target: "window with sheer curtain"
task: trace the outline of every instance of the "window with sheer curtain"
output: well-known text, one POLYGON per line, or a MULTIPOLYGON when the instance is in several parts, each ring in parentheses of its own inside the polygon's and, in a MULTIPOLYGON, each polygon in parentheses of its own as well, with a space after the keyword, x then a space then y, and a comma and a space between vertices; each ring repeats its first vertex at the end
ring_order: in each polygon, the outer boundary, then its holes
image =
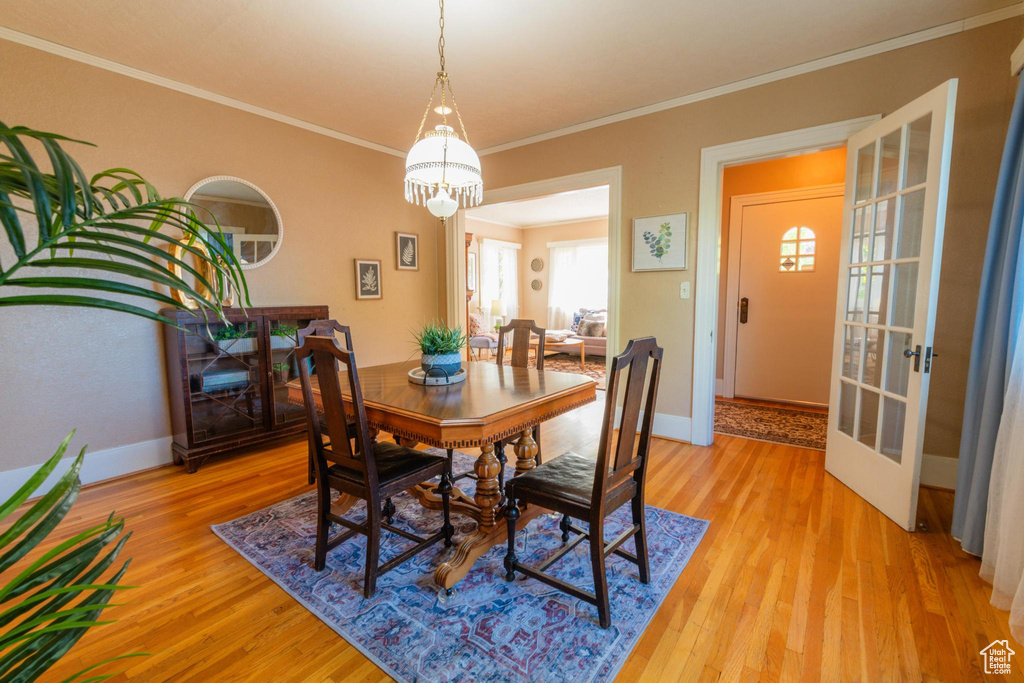
POLYGON ((594 309, 606 309, 608 293, 608 239, 593 239, 549 244, 550 252, 550 280, 548 300, 548 329, 557 330, 569 329, 573 319, 573 313, 581 308, 594 309))
POLYGON ((484 238, 481 245, 481 266, 480 305, 490 325, 494 323, 490 313, 492 301, 499 300, 504 302, 506 310, 504 318, 505 323, 518 316, 518 252, 521 245, 484 238))

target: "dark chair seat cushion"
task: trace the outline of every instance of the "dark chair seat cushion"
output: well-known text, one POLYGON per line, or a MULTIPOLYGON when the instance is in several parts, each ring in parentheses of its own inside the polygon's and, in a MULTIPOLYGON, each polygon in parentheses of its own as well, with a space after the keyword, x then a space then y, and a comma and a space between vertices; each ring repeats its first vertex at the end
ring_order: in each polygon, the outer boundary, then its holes
MULTIPOLYGON (((548 460, 526 473, 515 477, 513 481, 516 499, 529 498, 529 492, 535 492, 547 498, 559 499, 577 506, 589 508, 591 504, 596 466, 595 460, 569 451, 552 460, 548 460)), ((607 499, 621 500, 631 498, 635 490, 635 484, 631 478, 606 493, 607 499)))
MULTIPOLYGON (((445 463, 445 456, 434 455, 388 442, 376 442, 374 446, 374 454, 376 460, 379 486, 384 486, 393 481, 397 480, 414 472, 445 463)), ((362 472, 335 464, 330 466, 328 470, 331 475, 357 483, 362 484, 364 478, 362 472)))

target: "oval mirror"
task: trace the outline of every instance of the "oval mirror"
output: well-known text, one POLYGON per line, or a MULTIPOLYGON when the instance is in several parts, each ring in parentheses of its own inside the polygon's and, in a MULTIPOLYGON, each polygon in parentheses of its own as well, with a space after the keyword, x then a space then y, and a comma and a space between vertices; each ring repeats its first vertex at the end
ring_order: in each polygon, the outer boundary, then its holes
MULTIPOLYGON (((205 208, 216 217, 226 240, 244 270, 252 269, 265 264, 277 253, 283 240, 283 223, 277 207, 266 193, 254 184, 240 178, 229 176, 214 176, 200 181, 193 185, 184 196, 185 200, 205 208)), ((210 223, 209 216, 200 216, 200 220, 210 223)))

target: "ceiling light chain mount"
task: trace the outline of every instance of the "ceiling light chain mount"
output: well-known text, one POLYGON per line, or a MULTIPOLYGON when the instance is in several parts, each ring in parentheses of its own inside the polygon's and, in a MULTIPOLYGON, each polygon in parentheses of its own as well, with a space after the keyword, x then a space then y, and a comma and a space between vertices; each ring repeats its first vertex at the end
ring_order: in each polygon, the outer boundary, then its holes
POLYGON ((407 201, 424 206, 435 216, 445 220, 457 211, 460 204, 464 207, 475 206, 481 202, 483 186, 479 158, 470 145, 445 66, 444 0, 439 0, 440 9, 438 50, 440 65, 428 103, 406 162, 405 195, 407 201), (441 123, 428 132, 422 132, 432 110, 441 117, 441 123), (462 139, 448 123, 448 116, 451 112, 455 114, 462 134, 462 139), (440 104, 431 109, 440 90, 440 104))

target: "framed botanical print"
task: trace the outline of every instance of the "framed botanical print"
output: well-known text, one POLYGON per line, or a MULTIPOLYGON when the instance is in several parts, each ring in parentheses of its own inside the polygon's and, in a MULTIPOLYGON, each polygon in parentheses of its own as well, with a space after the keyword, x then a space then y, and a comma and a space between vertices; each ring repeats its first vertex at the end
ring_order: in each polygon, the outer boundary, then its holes
POLYGON ((412 234, 400 233, 396 232, 396 250, 397 268, 401 270, 419 270, 418 255, 418 235, 412 234))
POLYGON ((471 291, 477 291, 477 254, 472 252, 467 253, 467 289, 471 291))
POLYGON ((685 270, 687 266, 687 213, 638 218, 633 219, 632 271, 685 270))
POLYGON ((381 260, 367 260, 355 259, 356 291, 357 299, 382 299, 381 273, 381 260))

